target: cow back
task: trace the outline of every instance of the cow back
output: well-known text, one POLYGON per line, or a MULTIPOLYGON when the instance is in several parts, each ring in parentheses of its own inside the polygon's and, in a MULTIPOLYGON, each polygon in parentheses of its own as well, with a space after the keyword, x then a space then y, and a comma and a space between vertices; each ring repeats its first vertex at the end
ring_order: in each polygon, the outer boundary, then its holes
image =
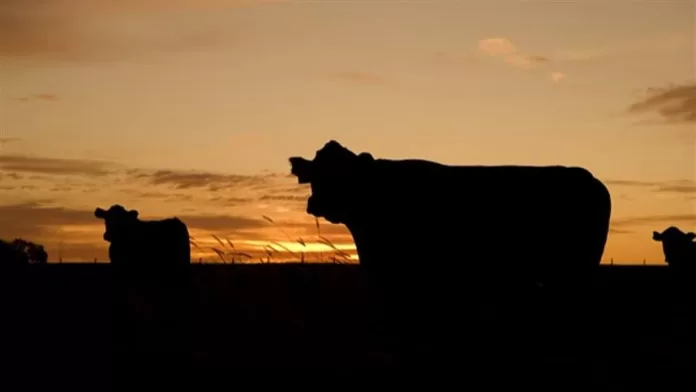
POLYGON ((359 216, 346 224, 355 239, 361 262, 369 268, 396 270, 436 266, 465 277, 467 270, 521 276, 527 274, 539 280, 545 275, 557 274, 564 269, 592 268, 599 264, 607 238, 611 205, 607 188, 585 169, 557 166, 541 167, 509 166, 449 166, 423 160, 376 160, 373 166, 361 174, 359 184, 353 184, 363 195, 357 199, 359 216))

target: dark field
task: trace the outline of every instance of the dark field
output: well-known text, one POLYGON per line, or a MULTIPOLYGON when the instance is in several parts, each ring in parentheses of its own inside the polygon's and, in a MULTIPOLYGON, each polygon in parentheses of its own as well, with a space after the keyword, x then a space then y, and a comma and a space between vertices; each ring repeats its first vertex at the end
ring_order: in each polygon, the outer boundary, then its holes
MULTIPOLYGON (((350 368, 387 367, 398 359, 378 334, 381 312, 377 294, 368 290, 358 267, 341 265, 193 265, 190 343, 194 368, 234 369, 239 367, 350 368), (368 307, 370 297, 378 303, 368 307)), ((585 380, 617 390, 629 385, 657 385, 661 391, 678 376, 695 372, 693 307, 671 284, 669 271, 664 267, 607 267, 601 268, 595 279, 582 321, 574 324, 569 334, 556 334, 549 346, 556 348, 553 355, 530 351, 528 361, 520 360, 540 374, 548 371, 558 375, 572 367, 585 380), (562 347, 581 346, 585 355, 580 357, 562 347)), ((7 363, 20 368, 45 371, 68 368, 97 377, 112 377, 112 283, 110 265, 63 265, 30 266, 22 271, 2 271, 5 341, 3 351, 7 363)), ((517 328, 514 322, 497 321, 491 307, 486 316, 496 332, 480 338, 493 340, 517 328)), ((501 352, 486 360, 505 363, 518 358, 501 352)), ((462 317, 485 317, 480 313, 462 312, 462 317)), ((455 371, 461 375, 465 368, 455 371)))

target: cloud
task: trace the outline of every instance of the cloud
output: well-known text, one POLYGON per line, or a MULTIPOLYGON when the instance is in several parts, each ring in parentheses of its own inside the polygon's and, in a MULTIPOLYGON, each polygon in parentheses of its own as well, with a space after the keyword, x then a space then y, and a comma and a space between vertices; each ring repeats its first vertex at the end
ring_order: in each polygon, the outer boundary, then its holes
POLYGON ((114 162, 90 160, 52 158, 16 155, 0 155, 0 177, 8 181, 3 186, 12 188, 4 190, 20 190, 24 186, 30 186, 42 191, 53 192, 65 202, 71 204, 70 195, 78 196, 81 201, 86 193, 92 194, 95 200, 118 200, 122 202, 131 202, 138 201, 189 204, 194 201, 204 207, 233 207, 268 202, 275 205, 287 204, 296 196, 307 196, 308 190, 296 184, 296 180, 289 174, 268 172, 250 175, 211 172, 200 170, 178 170, 133 168, 114 162))
POLYGON ((52 101, 56 101, 60 98, 55 94, 49 93, 39 93, 41 94, 36 94, 29 96, 17 98, 16 100, 25 102, 33 100, 52 101))
POLYGON ((499 37, 480 40, 478 44, 480 50, 489 56, 498 57, 502 57, 503 61, 518 68, 527 69, 535 69, 545 65, 550 62, 549 58, 543 56, 525 53, 519 50, 511 41, 506 38, 499 37))
POLYGON ((21 203, 8 205, 0 205, 0 238, 16 238, 20 237, 30 240, 36 239, 41 240, 54 237, 61 226, 78 225, 88 225, 97 224, 92 211, 74 209, 42 205, 45 203, 35 202, 25 202, 21 203))
POLYGON ((624 186, 639 187, 648 187, 659 186, 660 182, 649 181, 629 180, 615 180, 609 179, 604 181, 605 184, 610 185, 624 186))
POLYGON ((257 200, 262 201, 269 201, 290 202, 306 202, 308 198, 307 196, 284 195, 264 195, 257 200))
MULTIPOLYGON (((319 220, 319 230, 317 230, 316 220, 307 218, 307 220, 303 221, 292 220, 288 221, 276 220, 274 221, 277 226, 281 227, 285 230, 291 231, 297 235, 304 237, 308 237, 315 236, 319 234, 333 238, 339 237, 345 240, 352 241, 352 236, 345 225, 329 223, 322 219, 319 220)), ((269 223, 265 224, 269 227, 274 227, 269 223)))
POLYGON ((500 38, 493 38, 483 39, 479 41, 478 45, 481 50, 487 54, 493 56, 499 56, 511 54, 517 52, 517 48, 506 38, 498 37, 500 38))
POLYGON ((243 231, 253 229, 260 229, 267 228, 268 224, 264 220, 240 216, 218 215, 206 215, 193 214, 189 215, 177 215, 191 229, 203 230, 213 232, 218 232, 225 231, 229 232, 236 231, 243 231))
POLYGON ((514 53, 509 55, 505 56, 504 61, 507 63, 519 68, 526 69, 535 69, 539 67, 544 65, 550 61, 548 58, 542 56, 521 54, 514 53))
POLYGON ((566 79, 566 75, 564 73, 560 72, 552 72, 550 75, 551 78, 553 82, 558 83, 559 83, 565 79, 566 79))
POLYGON ((610 227, 609 233, 612 234, 616 235, 619 234, 630 234, 635 232, 631 230, 620 229, 612 228, 610 227))
POLYGON ((353 71, 346 71, 344 72, 337 72, 330 75, 333 77, 348 82, 366 85, 389 85, 390 83, 387 79, 381 76, 374 74, 365 72, 353 71))
POLYGON ((625 180, 616 180, 610 179, 603 182, 609 186, 632 187, 647 188, 651 189, 655 192, 668 193, 696 193, 696 181, 688 180, 655 181, 625 180))
POLYGON ((11 137, 7 138, 0 138, 0 145, 3 144, 15 143, 24 141, 22 140, 24 139, 14 137, 11 137))
POLYGON ((273 174, 256 175, 242 175, 226 174, 198 171, 188 171, 160 170, 148 172, 140 169, 136 169, 129 172, 135 180, 142 180, 151 185, 168 185, 178 189, 206 188, 210 191, 224 190, 233 188, 263 185, 268 183, 268 178, 273 176, 273 174))
POLYGON ((213 203, 227 207, 239 206, 243 205, 248 204, 254 201, 254 198, 242 197, 233 197, 221 196, 217 196, 207 200, 208 202, 213 203))
POLYGON ((686 224, 696 224, 696 214, 675 214, 673 215, 660 215, 637 217, 613 220, 612 221, 610 226, 616 228, 653 224, 671 225, 686 224))
POLYGON ((209 24, 204 30, 187 31, 179 27, 174 34, 170 29, 164 34, 160 31, 138 34, 134 28, 140 18, 131 18, 134 14, 139 17, 149 14, 177 11, 222 9, 260 3, 256 1, 232 0, 97 0, 3 0, 0 4, 0 56, 40 56, 63 60, 92 60, 117 59, 127 55, 147 55, 153 51, 168 52, 185 49, 199 49, 203 46, 219 44, 226 41, 224 35, 209 24), (128 28, 111 28, 110 23, 121 18, 129 24, 128 28))
POLYGON ((646 96, 642 99, 628 106, 626 110, 629 114, 650 113, 657 113, 661 118, 663 123, 692 123, 696 122, 696 83, 690 83, 681 85, 647 89, 646 96))
POLYGON ((46 158, 17 155, 0 155, 0 170, 8 171, 58 175, 77 175, 98 176, 110 174, 116 166, 115 164, 108 162, 92 160, 67 159, 55 158, 46 158))
POLYGON ((696 185, 673 185, 669 186, 663 186, 658 189, 659 192, 663 192, 686 193, 696 193, 696 185))
POLYGON ((23 176, 13 172, 6 173, 0 172, 0 179, 20 180, 21 180, 24 178, 23 176))
MULTIPOLYGON (((547 66, 551 61, 548 57, 535 54, 525 53, 515 46, 509 39, 502 37, 496 37, 479 40, 478 45, 480 51, 489 56, 502 58, 504 62, 514 67, 526 70, 534 70, 547 66)), ((566 78, 565 74, 558 71, 550 72, 550 77, 553 82, 557 83, 566 78)))
POLYGON ((693 38, 690 34, 678 33, 668 33, 629 42, 618 43, 571 49, 564 49, 557 52, 555 56, 560 61, 586 62, 599 60, 613 56, 625 56, 632 53, 661 52, 670 52, 682 49, 689 49, 693 42, 693 38))

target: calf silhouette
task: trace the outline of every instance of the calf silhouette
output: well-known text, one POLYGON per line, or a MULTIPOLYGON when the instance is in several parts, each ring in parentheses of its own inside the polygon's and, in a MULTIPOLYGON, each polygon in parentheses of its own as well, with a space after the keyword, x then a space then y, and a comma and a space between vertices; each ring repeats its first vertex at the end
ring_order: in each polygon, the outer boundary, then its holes
POLYGON ((653 240, 662 243, 663 252, 665 256, 665 260, 671 268, 682 270, 686 268, 690 269, 696 267, 696 242, 693 241, 696 239, 696 234, 692 232, 686 233, 676 227, 672 226, 661 232, 653 231, 653 240))
POLYGON ((189 361, 190 347, 188 342, 190 317, 189 289, 190 247, 188 229, 182 221, 175 217, 161 220, 145 221, 138 219, 138 210, 126 210, 122 205, 113 205, 107 210, 97 208, 94 216, 104 220, 106 229, 103 238, 110 243, 109 256, 114 269, 114 364, 118 374, 129 374, 132 369, 147 369, 152 363, 167 364, 164 368, 171 370, 178 366, 183 366, 189 361))
POLYGON ((145 221, 138 219, 138 210, 126 210, 122 205, 113 205, 107 211, 98 207, 95 211, 95 217, 103 219, 105 223, 104 241, 110 242, 109 251, 109 256, 111 263, 119 267, 132 267, 140 269, 162 268, 170 270, 190 264, 190 246, 188 229, 184 223, 176 217, 153 221, 145 221))
POLYGON ((561 286, 585 282, 600 264, 607 238, 611 211, 611 197, 605 185, 584 168, 557 166, 455 166, 419 159, 376 159, 369 153, 356 154, 332 139, 320 149, 312 161, 299 157, 290 157, 291 171, 301 184, 310 184, 312 193, 307 202, 307 213, 347 227, 355 242, 361 265, 377 276, 388 278, 409 270, 420 279, 424 279, 426 270, 438 269, 438 280, 450 276, 461 285, 475 284, 478 277, 465 284, 462 278, 470 272, 487 272, 492 280, 509 283, 513 281, 561 286), (455 268, 464 273, 444 272, 455 268))

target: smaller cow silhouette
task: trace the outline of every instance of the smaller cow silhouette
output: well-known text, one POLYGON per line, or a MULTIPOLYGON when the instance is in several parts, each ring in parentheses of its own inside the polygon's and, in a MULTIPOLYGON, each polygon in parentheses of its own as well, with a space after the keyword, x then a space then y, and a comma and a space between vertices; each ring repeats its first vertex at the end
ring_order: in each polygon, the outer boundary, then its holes
POLYGON ((120 267, 135 267, 139 269, 161 268, 165 270, 170 270, 190 264, 190 248, 188 228, 181 220, 175 217, 159 220, 146 221, 138 219, 138 210, 126 210, 122 205, 113 205, 107 210, 97 208, 94 216, 104 220, 106 229, 103 237, 105 241, 110 242, 109 251, 110 262, 120 267))
POLYGON ((696 242, 693 241, 696 239, 696 234, 692 232, 686 233, 676 227, 672 226, 660 233, 654 230, 653 235, 653 240, 662 243, 663 250, 667 264, 675 269, 692 268, 696 267, 696 242))
POLYGON ((109 244, 109 258, 115 268, 114 315, 115 346, 118 352, 116 358, 117 368, 157 362, 161 363, 180 364, 186 363, 188 324, 190 313, 187 300, 189 293, 190 242, 187 226, 177 217, 147 221, 138 219, 138 210, 128 210, 120 205, 113 205, 107 210, 97 208, 94 213, 97 218, 104 220, 106 229, 103 237, 109 244))

